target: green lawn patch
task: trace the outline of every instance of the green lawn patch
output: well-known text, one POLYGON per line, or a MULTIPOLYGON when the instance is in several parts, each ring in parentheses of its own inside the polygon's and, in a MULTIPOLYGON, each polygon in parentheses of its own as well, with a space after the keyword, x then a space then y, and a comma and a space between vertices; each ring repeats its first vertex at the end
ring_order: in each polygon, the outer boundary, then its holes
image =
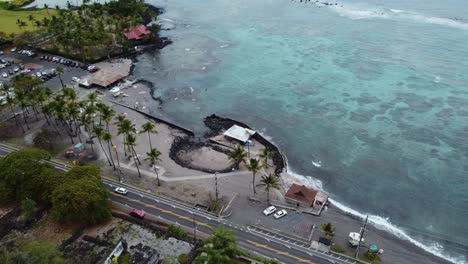
POLYGON ((56 13, 56 10, 47 10, 41 9, 43 10, 20 10, 16 11, 10 10, 0 9, 0 32, 4 32, 8 34, 13 33, 20 33, 26 30, 31 31, 35 29, 33 26, 33 21, 29 21, 29 15, 33 15, 35 20, 42 21, 43 18, 48 16, 48 12, 51 15, 56 13), (27 25, 24 29, 20 29, 17 24, 18 19, 25 21, 27 25))

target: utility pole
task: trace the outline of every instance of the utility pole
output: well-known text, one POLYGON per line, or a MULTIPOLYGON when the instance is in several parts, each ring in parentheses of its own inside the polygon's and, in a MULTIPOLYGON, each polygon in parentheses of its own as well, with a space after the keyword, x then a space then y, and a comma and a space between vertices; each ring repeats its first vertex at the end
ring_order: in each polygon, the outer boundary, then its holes
POLYGON ((215 197, 217 203, 218 201, 218 183, 217 176, 217 172, 215 172, 215 197))
POLYGON ((360 235, 358 244, 355 255, 355 258, 358 258, 360 248, 366 228, 366 227, 368 220, 368 215, 367 215, 363 226, 360 231, 360 235))
POLYGON ((195 216, 193 212, 192 214, 193 227, 194 231, 194 244, 196 244, 197 240, 196 234, 197 228, 197 224, 195 220, 195 216))

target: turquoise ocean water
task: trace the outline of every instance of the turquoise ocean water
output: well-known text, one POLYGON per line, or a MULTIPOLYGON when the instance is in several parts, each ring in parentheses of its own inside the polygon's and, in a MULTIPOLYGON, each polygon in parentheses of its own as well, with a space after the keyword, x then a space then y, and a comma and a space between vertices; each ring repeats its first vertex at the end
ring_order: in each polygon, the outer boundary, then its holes
POLYGON ((150 1, 154 5, 165 7, 166 11, 161 17, 163 28, 172 29, 161 33, 175 42, 162 50, 139 56, 134 75, 155 83, 155 96, 162 98, 161 110, 155 101, 154 111, 203 134, 203 118, 213 113, 240 120, 253 126, 276 142, 288 157, 290 170, 310 182, 321 185, 341 208, 357 214, 370 214, 373 223, 434 253, 458 263, 466 263, 468 252, 468 2, 458 0, 436 1, 371 0, 355 1, 339 1, 332 7, 305 2, 284 0, 258 0, 150 1))

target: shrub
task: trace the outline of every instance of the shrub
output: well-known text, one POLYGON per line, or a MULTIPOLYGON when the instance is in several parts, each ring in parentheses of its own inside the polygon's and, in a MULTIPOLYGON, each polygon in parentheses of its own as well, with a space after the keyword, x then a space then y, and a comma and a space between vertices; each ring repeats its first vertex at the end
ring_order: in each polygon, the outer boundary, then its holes
POLYGON ((365 258, 370 261, 380 261, 380 257, 376 254, 373 252, 369 250, 368 249, 364 255, 365 258))
POLYGON ((339 246, 334 243, 331 246, 330 250, 331 250, 338 253, 342 253, 342 254, 347 252, 347 250, 339 246))
POLYGON ((187 235, 186 231, 183 229, 179 227, 172 224, 168 226, 167 231, 169 234, 175 236, 177 238, 185 238, 187 235))
POLYGON ((35 211, 37 205, 35 201, 31 199, 27 198, 21 202, 21 209, 22 213, 26 219, 30 219, 33 215, 35 211))
POLYGON ((53 140, 53 135, 49 130, 44 128, 38 133, 36 135, 33 140, 34 146, 34 147, 50 151, 54 149, 53 140))
POLYGON ((188 255, 186 254, 182 254, 178 256, 178 260, 179 264, 188 264, 188 255))

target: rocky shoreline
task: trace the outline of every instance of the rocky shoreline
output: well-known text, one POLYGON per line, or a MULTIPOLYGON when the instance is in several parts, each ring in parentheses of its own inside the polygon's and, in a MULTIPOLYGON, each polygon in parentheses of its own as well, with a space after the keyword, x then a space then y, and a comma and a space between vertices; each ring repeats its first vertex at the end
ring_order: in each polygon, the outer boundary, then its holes
MULTIPOLYGON (((252 129, 251 127, 244 123, 228 118, 223 118, 214 114, 209 116, 204 119, 204 124, 211 130, 205 134, 206 139, 207 138, 218 134, 225 130, 229 129, 233 125, 238 125, 247 128, 252 129)), ((256 140, 263 145, 271 149, 275 152, 272 159, 275 167, 275 174, 279 175, 286 170, 287 164, 286 158, 279 148, 263 136, 257 132, 252 138, 256 140)))

